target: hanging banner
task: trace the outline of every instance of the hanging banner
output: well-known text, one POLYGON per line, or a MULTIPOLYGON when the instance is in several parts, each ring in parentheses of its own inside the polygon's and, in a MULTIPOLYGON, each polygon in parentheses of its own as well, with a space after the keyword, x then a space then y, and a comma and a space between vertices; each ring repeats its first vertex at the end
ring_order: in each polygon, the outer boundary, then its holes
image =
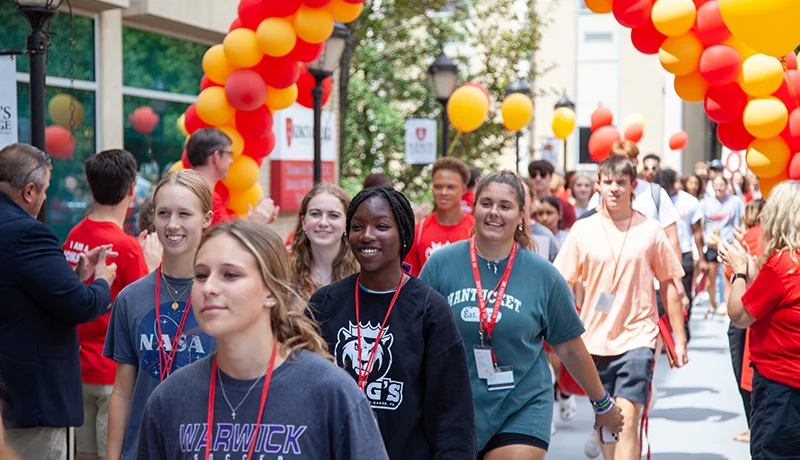
POLYGON ((406 121, 405 138, 405 142, 406 164, 430 164, 436 161, 437 153, 437 121, 428 119, 410 119, 406 121))
POLYGON ((8 145, 18 142, 17 89, 15 60, 13 56, 0 56, 0 150, 8 145))

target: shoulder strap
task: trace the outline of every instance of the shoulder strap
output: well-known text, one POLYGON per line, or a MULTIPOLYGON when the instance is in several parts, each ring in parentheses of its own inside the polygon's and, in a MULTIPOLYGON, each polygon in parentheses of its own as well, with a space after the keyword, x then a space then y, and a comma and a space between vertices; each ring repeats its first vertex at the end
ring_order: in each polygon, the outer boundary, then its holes
POLYGON ((660 196, 661 186, 655 183, 651 183, 650 185, 652 198, 655 204, 657 213, 661 212, 660 211, 660 196))

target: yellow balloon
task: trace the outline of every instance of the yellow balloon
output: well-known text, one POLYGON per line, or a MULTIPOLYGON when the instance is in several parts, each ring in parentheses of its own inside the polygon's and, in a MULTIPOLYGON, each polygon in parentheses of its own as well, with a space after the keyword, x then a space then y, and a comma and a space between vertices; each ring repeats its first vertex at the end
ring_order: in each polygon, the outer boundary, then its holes
POLYGON ((659 0, 652 6, 651 18, 657 30, 663 34, 669 36, 680 36, 690 31, 695 22, 697 10, 695 4, 692 0, 659 0))
POLYGON ((206 75, 214 82, 218 84, 224 84, 227 79, 236 69, 235 67, 231 65, 225 55, 223 44, 218 44, 209 48, 204 55, 202 62, 202 67, 206 75))
POLYGON ((643 115, 639 113, 629 114, 624 120, 623 123, 623 128, 627 128, 627 127, 635 124, 645 127, 645 120, 643 115))
POLYGON ((278 18, 268 18, 261 22, 257 30, 256 34, 260 50, 266 55, 274 57, 281 57, 289 54, 295 46, 297 37, 292 23, 286 19, 278 18))
POLYGON ((776 137, 769 139, 757 139, 752 142, 746 153, 746 160, 748 168, 755 174, 761 178, 774 178, 784 173, 787 168, 790 158, 790 148, 782 137, 776 137))
POLYGON ((244 149, 245 142, 241 134, 237 131, 235 127, 227 126, 223 126, 218 128, 223 132, 230 138, 232 142, 231 147, 233 158, 238 158, 242 153, 244 149))
POLYGON ((674 82, 674 89, 681 99, 688 102, 699 102, 704 100, 706 91, 707 91, 710 85, 698 70, 689 74, 681 76, 676 76, 674 82))
POLYGON ((689 32, 683 35, 675 37, 667 37, 659 51, 659 58, 661 63, 665 70, 677 76, 682 76, 687 75, 693 72, 697 69, 701 55, 704 49, 703 45, 693 32, 689 32))
POLYGON ((735 49, 743 60, 748 58, 753 55, 758 54, 758 52, 744 43, 735 36, 732 36, 727 40, 722 43, 735 49))
POLYGON ((599 14, 606 14, 612 12, 612 0, 585 0, 585 3, 588 9, 594 13, 599 14))
POLYGON ((264 195, 263 190, 260 185, 261 184, 256 183, 251 187, 243 191, 235 191, 231 190, 227 207, 241 217, 246 217, 248 212, 248 205, 255 207, 264 195))
POLYGON ((783 70, 781 62, 777 58, 761 54, 756 54, 744 60, 740 76, 740 85, 747 95, 758 97, 762 97, 770 95, 779 89, 783 81, 783 70))
MULTIPOLYGON (((249 156, 241 155, 236 158, 229 168, 227 178, 223 180, 224 185, 233 193, 233 191, 246 191, 258 182, 259 168, 257 162, 249 156)), ((237 209, 229 208, 235 211, 237 209)))
POLYGON ((182 161, 178 160, 168 169, 168 173, 184 170, 185 169, 182 161))
POLYGON ((197 97, 196 106, 197 113, 199 118, 206 123, 213 126, 222 126, 229 122, 235 115, 235 110, 227 100, 224 88, 217 86, 212 86, 202 91, 197 97))
POLYGON ((784 172, 773 178, 759 178, 759 189, 764 197, 768 197, 775 186, 782 182, 789 180, 788 170, 784 172))
POLYGON ((800 1, 796 0, 719 0, 719 7, 725 24, 734 36, 758 52, 780 58, 793 51, 800 42, 800 28, 797 23, 800 16, 800 1))
POLYGON ((246 28, 241 28, 230 31, 223 41, 223 47, 225 55, 228 61, 232 66, 240 68, 247 68, 252 67, 259 63, 263 57, 263 53, 259 48, 259 42, 255 32, 246 28))
POLYGON ((323 42, 329 38, 332 34, 334 29, 334 20, 330 11, 325 8, 313 8, 303 5, 296 13, 294 19, 294 24, 296 31, 298 37, 307 42, 313 44, 318 44, 323 42))
POLYGON ((180 133, 184 136, 188 136, 189 134, 185 126, 185 113, 179 116, 176 122, 177 127, 180 133))
POLYGON ((296 84, 292 84, 289 88, 281 89, 270 87, 267 88, 267 94, 265 104, 269 107, 272 112, 290 107, 296 101, 298 94, 298 89, 296 84))
POLYGON ((505 128, 511 131, 518 131, 528 124, 532 118, 534 106, 530 97, 518 93, 507 96, 503 102, 501 111, 505 128))
POLYGON ((489 111, 489 101, 484 92, 480 89, 474 86, 462 86, 454 91, 449 100, 447 106, 447 114, 453 126, 459 131, 463 133, 471 132, 477 129, 484 123, 489 111))
POLYGON ((48 106, 48 111, 50 118, 54 123, 67 129, 75 129, 81 127, 84 122, 84 108, 80 101, 68 94, 59 94, 50 99, 48 106))
POLYGON ((788 111, 785 105, 780 99, 773 97, 766 97, 751 100, 747 105, 744 111, 743 119, 745 127, 749 133, 757 138, 764 139, 774 138, 782 133, 788 121, 788 111))
POLYGON ((566 107, 562 107, 555 110, 551 125, 554 135, 559 139, 565 140, 574 130, 576 123, 576 116, 574 111, 566 107))
POLYGON ((348 23, 353 21, 358 18, 363 10, 363 3, 353 4, 354 3, 349 3, 343 0, 331 0, 325 7, 331 14, 334 20, 343 23, 348 23))

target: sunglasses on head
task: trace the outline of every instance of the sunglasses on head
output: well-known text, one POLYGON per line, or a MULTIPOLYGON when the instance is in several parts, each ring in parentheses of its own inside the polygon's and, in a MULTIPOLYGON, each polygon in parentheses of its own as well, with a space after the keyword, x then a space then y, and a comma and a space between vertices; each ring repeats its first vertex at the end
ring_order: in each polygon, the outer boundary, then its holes
POLYGON ((23 181, 22 180, 23 184, 27 184, 29 179, 31 175, 39 169, 46 165, 51 167, 52 163, 52 158, 48 153, 44 152, 44 158, 31 170, 27 173, 23 181))

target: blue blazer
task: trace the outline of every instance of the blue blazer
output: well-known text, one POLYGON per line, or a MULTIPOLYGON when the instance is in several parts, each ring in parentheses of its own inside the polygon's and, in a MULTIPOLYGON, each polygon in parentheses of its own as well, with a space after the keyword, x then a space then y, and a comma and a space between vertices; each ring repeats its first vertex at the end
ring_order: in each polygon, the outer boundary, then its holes
POLYGON ((56 235, 50 228, 33 217, 5 194, 0 193, 0 403, 4 422, 8 428, 55 427, 79 426, 83 425, 83 403, 79 349, 76 325, 88 322, 107 312, 112 304, 108 282, 99 279, 87 285, 79 280, 66 260, 56 235))

